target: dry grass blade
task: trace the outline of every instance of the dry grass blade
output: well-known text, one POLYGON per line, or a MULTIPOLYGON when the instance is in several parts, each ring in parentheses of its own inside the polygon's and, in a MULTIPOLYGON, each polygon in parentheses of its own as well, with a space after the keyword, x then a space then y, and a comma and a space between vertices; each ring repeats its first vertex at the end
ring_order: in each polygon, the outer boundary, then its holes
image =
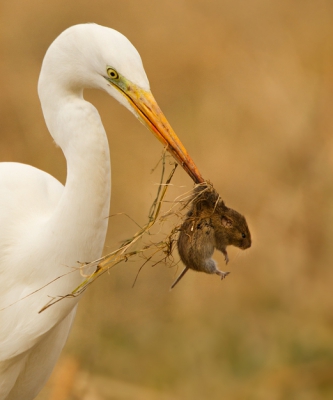
MULTIPOLYGON (((133 237, 123 242, 119 248, 95 261, 88 263, 82 263, 80 267, 81 273, 85 278, 81 284, 70 293, 64 296, 53 298, 38 312, 42 312, 54 304, 66 298, 72 298, 77 296, 86 290, 88 286, 94 282, 99 277, 114 266, 135 256, 145 257, 144 253, 150 249, 155 248, 154 254, 162 252, 164 256, 157 263, 164 261, 170 256, 173 248, 174 238, 178 231, 178 226, 174 228, 165 240, 156 243, 152 242, 139 249, 132 250, 133 246, 146 235, 149 235, 152 227, 159 221, 164 221, 167 215, 171 215, 171 211, 161 216, 161 208, 163 203, 169 186, 176 170, 178 164, 175 164, 167 179, 163 182, 165 171, 165 157, 163 157, 161 181, 158 188, 156 196, 151 206, 148 218, 148 222, 133 235, 133 237), (84 271, 94 269, 93 273, 86 275, 84 271)), ((139 270, 138 274, 145 264, 151 260, 152 256, 148 256, 139 270)), ((181 200, 182 209, 185 207, 181 200)))

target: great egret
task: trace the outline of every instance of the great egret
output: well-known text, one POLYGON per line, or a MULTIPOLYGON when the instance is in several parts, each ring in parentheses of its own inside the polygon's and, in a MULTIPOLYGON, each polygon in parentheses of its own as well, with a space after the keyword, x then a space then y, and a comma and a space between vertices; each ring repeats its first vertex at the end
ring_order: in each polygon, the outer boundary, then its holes
POLYGON ((49 174, 31 166, 15 163, 0 163, 0 380, 0 400, 32 400, 45 384, 65 343, 74 318, 78 299, 65 299, 42 313, 37 313, 51 297, 66 295, 82 281, 79 271, 45 286, 61 275, 76 267, 78 261, 93 261, 101 256, 107 229, 110 198, 110 162, 107 138, 97 110, 83 98, 83 88, 97 88, 105 91, 131 111, 169 150, 195 182, 203 182, 202 177, 156 103, 150 91, 149 83, 138 52, 124 36, 115 30, 94 24, 84 24, 71 27, 63 32, 50 46, 44 58, 38 85, 38 91, 46 123, 50 133, 65 155, 67 162, 67 178, 65 187, 49 174))

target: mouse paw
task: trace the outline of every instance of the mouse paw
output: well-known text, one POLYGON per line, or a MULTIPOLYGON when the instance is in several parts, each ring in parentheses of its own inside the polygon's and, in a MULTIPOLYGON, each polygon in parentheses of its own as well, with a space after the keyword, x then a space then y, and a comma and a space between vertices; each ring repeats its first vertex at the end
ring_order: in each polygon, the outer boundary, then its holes
POLYGON ((218 270, 215 272, 215 273, 221 277, 221 281, 222 280, 231 272, 226 272, 218 270))

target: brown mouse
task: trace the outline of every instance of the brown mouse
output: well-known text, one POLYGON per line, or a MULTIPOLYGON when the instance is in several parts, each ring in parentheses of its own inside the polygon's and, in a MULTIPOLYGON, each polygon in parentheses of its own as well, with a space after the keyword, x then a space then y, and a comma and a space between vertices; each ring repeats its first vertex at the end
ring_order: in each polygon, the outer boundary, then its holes
POLYGON ((173 284, 171 289, 175 286, 188 270, 191 269, 211 274, 217 274, 223 279, 230 273, 219 270, 215 261, 211 258, 216 247, 219 250, 224 254, 226 263, 227 264, 229 260, 226 247, 232 245, 244 250, 251 246, 251 237, 249 229, 245 219, 240 213, 226 206, 217 193, 211 186, 201 186, 195 190, 193 198, 192 207, 180 229, 177 245, 179 254, 182 261, 185 265, 185 268, 173 284))

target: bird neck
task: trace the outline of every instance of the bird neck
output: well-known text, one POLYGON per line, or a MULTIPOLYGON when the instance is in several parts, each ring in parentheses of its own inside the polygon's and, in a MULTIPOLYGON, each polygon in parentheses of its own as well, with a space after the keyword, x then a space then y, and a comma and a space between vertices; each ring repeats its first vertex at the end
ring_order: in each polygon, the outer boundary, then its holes
POLYGON ((52 89, 52 95, 45 93, 40 94, 44 116, 50 132, 56 142, 63 150, 67 163, 67 178, 63 194, 49 222, 49 230, 57 241, 61 241, 64 249, 69 248, 66 258, 65 263, 88 262, 100 257, 104 244, 108 222, 111 186, 110 177, 110 158, 107 138, 99 114, 93 105, 83 99, 82 90, 75 93, 74 91, 68 92, 48 86, 48 91, 52 89))

